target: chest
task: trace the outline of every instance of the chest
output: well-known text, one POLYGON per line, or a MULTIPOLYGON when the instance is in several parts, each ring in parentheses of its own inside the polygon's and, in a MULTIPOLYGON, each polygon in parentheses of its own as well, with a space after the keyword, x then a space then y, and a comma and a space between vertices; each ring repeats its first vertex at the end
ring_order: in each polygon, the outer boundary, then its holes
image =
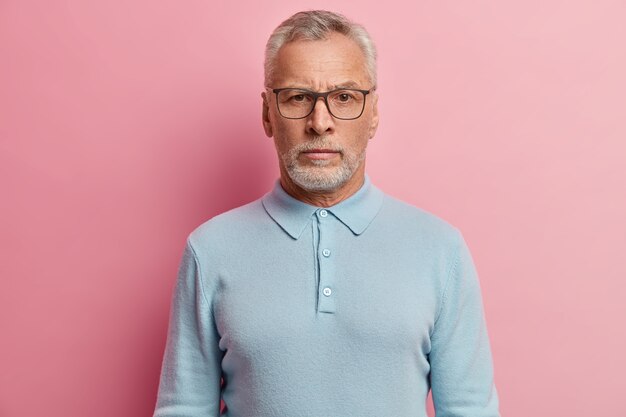
POLYGON ((249 358, 262 358, 281 346, 282 351, 302 352, 316 345, 330 349, 334 346, 349 347, 357 351, 365 346, 370 350, 428 354, 430 334, 438 305, 440 273, 437 262, 417 247, 409 245, 392 245, 381 242, 338 235, 319 236, 312 230, 310 236, 274 244, 259 244, 252 252, 254 256, 243 258, 218 272, 219 293, 215 295, 214 313, 218 331, 222 336, 221 347, 249 358))

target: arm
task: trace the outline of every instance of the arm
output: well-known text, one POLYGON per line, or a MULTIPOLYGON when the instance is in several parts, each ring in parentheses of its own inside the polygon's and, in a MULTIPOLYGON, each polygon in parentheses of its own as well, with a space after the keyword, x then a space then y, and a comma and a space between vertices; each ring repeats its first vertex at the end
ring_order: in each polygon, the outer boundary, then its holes
POLYGON ((499 417, 497 393, 493 379, 493 367, 478 278, 469 250, 459 232, 456 254, 444 287, 442 299, 431 337, 431 348, 429 359, 431 367, 430 376, 434 405, 437 417, 499 417))
POLYGON ((210 300, 205 292, 200 266, 192 246, 188 240, 179 268, 178 277, 172 298, 167 341, 163 360, 158 394, 154 417, 216 417, 220 415, 221 373, 220 363, 222 355, 218 347, 219 337, 214 324, 210 300))

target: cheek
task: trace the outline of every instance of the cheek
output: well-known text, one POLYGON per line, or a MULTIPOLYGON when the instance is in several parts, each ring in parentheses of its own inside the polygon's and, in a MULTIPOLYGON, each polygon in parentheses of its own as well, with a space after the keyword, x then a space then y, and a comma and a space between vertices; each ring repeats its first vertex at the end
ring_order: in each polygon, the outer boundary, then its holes
POLYGON ((354 127, 352 138, 353 138, 352 143, 353 148, 360 150, 366 148, 369 140, 369 128, 370 124, 364 120, 363 123, 359 123, 359 125, 354 127))
POLYGON ((293 125, 295 124, 289 124, 278 122, 274 126, 274 140, 276 148, 279 152, 285 152, 289 150, 296 144, 298 135, 297 136, 297 131, 293 125))
POLYGON ((276 134, 285 140, 294 141, 303 136, 306 132, 306 119, 294 120, 286 119, 278 115, 278 117, 274 119, 273 126, 276 134))

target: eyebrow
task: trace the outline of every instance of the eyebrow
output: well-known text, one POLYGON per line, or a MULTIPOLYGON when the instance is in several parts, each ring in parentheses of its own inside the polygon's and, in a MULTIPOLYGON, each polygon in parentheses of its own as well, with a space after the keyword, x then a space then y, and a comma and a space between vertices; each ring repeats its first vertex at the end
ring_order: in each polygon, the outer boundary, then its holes
POLYGON ((334 85, 333 84, 333 89, 348 88, 360 88, 359 84, 353 81, 349 81, 342 83, 334 85))
MULTIPOLYGON (((328 91, 330 91, 338 89, 361 89, 360 85, 357 82, 353 81, 347 81, 345 82, 340 83, 336 84, 333 84, 328 91)), ((305 90, 312 91, 309 87, 294 86, 286 87, 287 88, 292 88, 305 90)))

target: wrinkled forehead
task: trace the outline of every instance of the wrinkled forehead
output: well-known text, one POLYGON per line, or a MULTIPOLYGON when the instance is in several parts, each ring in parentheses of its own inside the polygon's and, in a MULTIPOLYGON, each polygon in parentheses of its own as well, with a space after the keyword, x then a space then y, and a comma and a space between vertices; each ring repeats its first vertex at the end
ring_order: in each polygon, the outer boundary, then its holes
POLYGON ((288 87, 300 87, 314 89, 330 89, 336 87, 369 88, 369 77, 364 54, 356 42, 339 33, 333 33, 324 39, 316 40, 299 39, 284 44, 278 52, 273 73, 273 86, 288 87))

